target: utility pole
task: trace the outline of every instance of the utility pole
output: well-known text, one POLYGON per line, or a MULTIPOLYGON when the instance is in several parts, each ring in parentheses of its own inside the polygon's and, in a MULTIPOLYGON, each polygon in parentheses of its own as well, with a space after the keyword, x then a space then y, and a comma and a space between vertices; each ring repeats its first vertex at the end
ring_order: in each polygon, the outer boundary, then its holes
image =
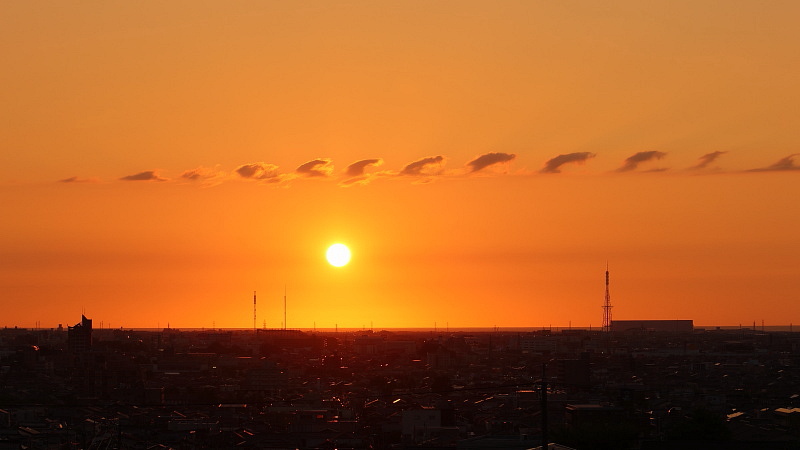
POLYGON ((542 367, 541 392, 540 398, 541 402, 541 423, 542 443, 541 448, 547 450, 549 445, 548 428, 547 388, 546 373, 546 363, 542 362, 542 367))
POLYGON ((284 326, 284 330, 288 329, 287 328, 287 317, 286 313, 287 305, 287 288, 285 284, 284 304, 284 320, 283 324, 284 326))

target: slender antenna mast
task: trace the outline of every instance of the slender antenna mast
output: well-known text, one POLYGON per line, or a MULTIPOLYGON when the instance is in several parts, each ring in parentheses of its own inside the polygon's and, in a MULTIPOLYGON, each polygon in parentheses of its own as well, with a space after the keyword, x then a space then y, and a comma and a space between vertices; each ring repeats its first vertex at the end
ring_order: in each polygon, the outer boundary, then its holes
POLYGON ((611 328, 611 323, 612 319, 611 308, 610 291, 609 286, 610 282, 608 263, 607 264, 607 269, 605 273, 605 298, 603 306, 602 306, 604 314, 603 313, 602 332, 610 332, 611 328))
POLYGON ((256 291, 254 291, 253 300, 253 325, 254 333, 256 333, 257 322, 256 297, 256 291))
POLYGON ((287 288, 285 284, 284 304, 284 330, 288 329, 287 328, 286 317, 286 312, 287 292, 287 288))

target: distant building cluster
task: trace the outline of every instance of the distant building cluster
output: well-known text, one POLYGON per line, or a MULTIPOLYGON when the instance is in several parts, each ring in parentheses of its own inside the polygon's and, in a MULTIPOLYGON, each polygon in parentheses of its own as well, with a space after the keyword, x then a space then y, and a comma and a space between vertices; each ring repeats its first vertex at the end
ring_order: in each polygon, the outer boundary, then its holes
POLYGON ((664 332, 683 333, 692 332, 694 328, 693 320, 612 320, 610 330, 616 332, 634 332, 641 331, 664 332))
POLYGON ((800 440, 800 333, 756 330, 693 330, 691 321, 613 321, 611 331, 577 329, 524 332, 371 332, 303 332, 296 330, 258 330, 151 331, 92 329, 92 321, 84 317, 74 326, 50 330, 2 329, 0 340, 0 448, 61 449, 115 448, 137 449, 230 448, 287 449, 534 449, 547 442, 552 450, 602 448, 657 450, 700 448, 730 448, 787 449, 800 440))

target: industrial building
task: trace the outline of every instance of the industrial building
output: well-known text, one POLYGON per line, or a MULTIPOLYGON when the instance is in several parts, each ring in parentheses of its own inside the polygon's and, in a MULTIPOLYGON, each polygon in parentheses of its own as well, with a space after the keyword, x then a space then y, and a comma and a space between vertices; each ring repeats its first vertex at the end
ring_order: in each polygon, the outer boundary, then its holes
POLYGON ((611 331, 616 332, 644 331, 667 332, 692 332, 694 328, 693 324, 693 320, 613 320, 611 323, 611 331))

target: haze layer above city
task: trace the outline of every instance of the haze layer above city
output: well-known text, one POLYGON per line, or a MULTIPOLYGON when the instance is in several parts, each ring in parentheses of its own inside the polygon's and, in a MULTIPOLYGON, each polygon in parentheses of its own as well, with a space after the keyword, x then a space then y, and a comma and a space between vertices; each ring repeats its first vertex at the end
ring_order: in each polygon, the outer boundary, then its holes
POLYGON ((0 47, 5 69, 0 72, 0 306, 3 326, 52 328, 73 325, 82 312, 104 328, 248 328, 254 326, 253 293, 258 293, 257 328, 601 327, 608 266, 613 319, 687 319, 699 325, 785 326, 799 322, 800 124, 800 4, 793 2, 688 3, 623 1, 608 3, 473 2, 192 2, 48 5, 14 0, 0 4, 0 47), (348 246, 351 259, 328 263, 325 253, 334 242, 348 246))

